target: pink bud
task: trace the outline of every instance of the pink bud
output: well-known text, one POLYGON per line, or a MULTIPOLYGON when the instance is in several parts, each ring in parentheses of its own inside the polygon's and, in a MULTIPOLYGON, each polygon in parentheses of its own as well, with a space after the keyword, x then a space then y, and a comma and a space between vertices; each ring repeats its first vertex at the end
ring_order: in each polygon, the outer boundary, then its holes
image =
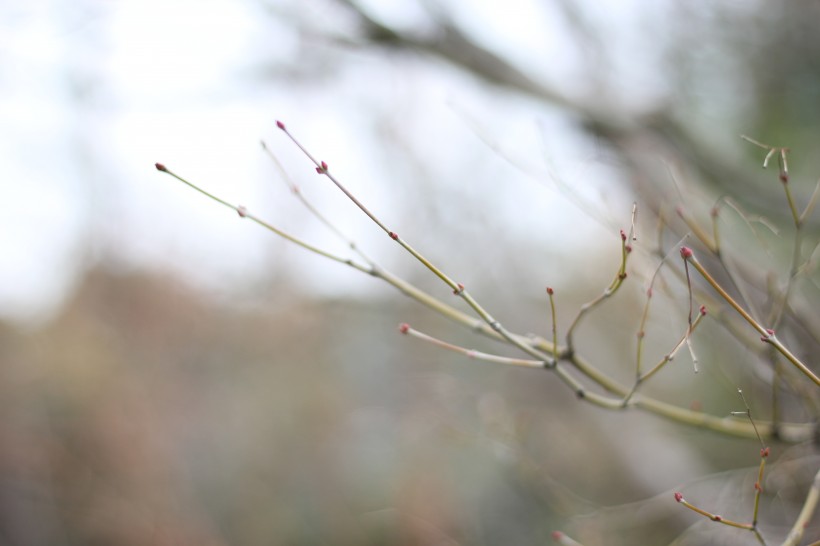
POLYGON ((622 241, 626 241, 627 237, 626 234, 622 228, 620 231, 620 234, 622 241))
POLYGON ((713 520, 717 522, 721 522, 723 520, 722 516, 719 515, 715 515, 713 518, 713 520))
POLYGON ((410 327, 411 326, 407 323, 403 323, 399 325, 399 330, 402 334, 406 334, 409 331, 410 327))
POLYGON ((155 168, 159 171, 163 172, 167 172, 167 168, 161 163, 155 163, 155 168))
POLYGON ((705 305, 701 305, 699 310, 700 314, 705 316, 707 314, 707 310, 705 305))
POLYGON ((398 240, 399 237, 397 233, 391 231, 388 234, 392 240, 398 240))
POLYGON ((681 257, 685 260, 689 258, 693 255, 693 252, 690 247, 682 246, 680 250, 681 257))
POLYGON ((764 458, 768 457, 770 453, 770 451, 769 447, 764 447, 766 448, 761 449, 761 457, 764 458))
POLYGON ((559 540, 563 539, 564 535, 562 532, 558 531, 553 531, 551 535, 552 539, 556 541, 561 541, 559 540))
POLYGON ((780 181, 784 184, 787 184, 789 180, 789 177, 788 173, 784 172, 781 172, 779 176, 780 181))
POLYGON ((683 499, 682 493, 678 492, 675 492, 674 497, 676 501, 680 503, 683 499))
POLYGON ((546 290, 549 295, 553 295, 554 293, 554 289, 551 287, 547 287, 546 290))
POLYGON ((278 120, 276 122, 277 127, 281 130, 285 130, 286 128, 284 123, 278 120))
POLYGON ((237 212, 239 216, 243 218, 246 217, 247 213, 247 209, 243 206, 242 207, 241 205, 237 207, 237 212))
POLYGON ((321 164, 321 168, 325 171, 329 170, 328 169, 328 166, 326 162, 324 161, 322 161, 321 164))

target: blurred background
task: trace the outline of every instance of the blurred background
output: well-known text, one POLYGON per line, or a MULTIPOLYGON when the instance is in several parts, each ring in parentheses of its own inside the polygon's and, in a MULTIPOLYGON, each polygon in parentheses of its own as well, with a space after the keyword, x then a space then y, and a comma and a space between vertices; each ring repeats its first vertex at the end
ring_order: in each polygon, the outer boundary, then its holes
MULTIPOLYGON (((763 171, 764 150, 739 139, 740 133, 789 150, 790 186, 800 207, 807 203, 820 173, 820 40, 820 3, 517 1, 192 0, 36 0, 0 3, 0 212, 0 544, 546 544, 558 528, 589 544, 748 544, 751 535, 705 521, 673 502, 674 490, 725 516, 749 521, 760 444, 686 427, 633 411, 609 413, 579 402, 552 374, 475 362, 404 337, 395 328, 402 321, 465 347, 520 356, 434 314, 380 281, 297 248, 155 170, 155 161, 293 235, 347 258, 352 252, 297 201, 259 140, 263 140, 303 194, 378 263, 455 306, 450 290, 403 252, 344 198, 275 127, 279 119, 383 221, 465 286, 513 332, 552 335, 545 286, 556 288, 559 332, 565 332, 580 305, 601 293, 618 271, 621 229, 630 230, 632 202, 638 202, 637 234, 627 282, 614 299, 585 320, 576 335, 579 352, 626 385, 634 375, 635 339, 652 270, 688 229, 673 217, 680 206, 710 229, 710 210, 720 201, 728 255, 767 275, 748 296, 765 308, 767 291, 788 277, 794 231, 775 162, 763 171), (658 217, 670 225, 659 235, 658 217)), ((683 353, 646 388, 648 395, 717 415, 745 409, 735 390, 742 385, 758 418, 771 419, 772 372, 714 321, 696 338, 701 373, 683 353)), ((778 544, 792 524, 820 460, 812 443, 775 444, 760 518, 764 537, 778 544)), ((798 331, 790 340, 816 370, 819 287, 815 253, 820 225, 815 214, 804 226, 804 266, 791 294, 798 331)), ((671 274, 654 302, 646 347, 651 362, 669 352, 686 327, 687 289, 671 274)), ((817 418, 799 396, 782 408, 785 421, 809 422, 817 418)), ((816 522, 806 537, 820 540, 816 522)))

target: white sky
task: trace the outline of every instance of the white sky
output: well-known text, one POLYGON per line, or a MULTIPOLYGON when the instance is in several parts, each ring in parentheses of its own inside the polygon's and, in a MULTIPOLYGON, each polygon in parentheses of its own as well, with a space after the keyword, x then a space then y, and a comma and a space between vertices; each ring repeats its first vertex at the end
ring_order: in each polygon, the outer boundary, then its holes
MULTIPOLYGON (((404 65, 354 52, 356 61, 326 79, 262 79, 261 67, 307 53, 298 44, 296 31, 264 11, 260 2, 228 0, 87 0, 69 6, 56 0, 0 5, 0 153, 3 160, 0 199, 3 229, 0 233, 0 318, 28 321, 49 316, 85 271, 99 259, 115 259, 129 266, 177 271, 197 285, 219 292, 264 276, 272 268, 286 268, 312 291, 363 293, 372 288, 372 279, 350 275, 275 240, 153 169, 157 160, 229 201, 244 204, 297 234, 326 245, 332 242, 298 214, 288 194, 270 182, 276 173, 258 146, 263 137, 299 175, 309 171, 307 163, 273 126, 279 117, 337 172, 346 173, 361 197, 398 222, 408 214, 396 208, 395 194, 412 191, 413 174, 392 172, 380 139, 371 122, 386 112, 386 126, 399 131, 408 148, 424 155, 432 177, 441 177, 441 186, 487 193, 485 214, 539 245, 546 241, 565 246, 605 234, 559 196, 560 192, 545 190, 488 150, 473 131, 493 141, 505 153, 545 174, 549 162, 573 182, 575 193, 596 199, 600 190, 614 184, 611 172, 596 161, 595 150, 579 141, 561 115, 529 101, 508 96, 503 98, 445 67, 410 60, 404 65), (478 154, 486 172, 464 173, 460 166, 478 154), (596 179, 592 190, 578 180, 596 179)), ((472 2, 469 9, 454 9, 460 23, 486 45, 514 57, 518 64, 546 81, 572 78, 576 71, 578 52, 564 47, 563 30, 535 0, 504 2, 472 2), (481 32, 491 21, 494 33, 481 32)), ((327 207, 366 245, 380 236, 327 187, 309 187, 314 200, 327 207)), ((370 2, 385 21, 423 21, 423 13, 414 1, 370 2)), ((322 2, 270 1, 276 9, 322 14, 322 2)), ((425 240, 423 229, 409 238, 417 244, 425 240)), ((334 22, 318 19, 316 29, 334 22)), ((611 14, 631 12, 613 7, 611 14)))

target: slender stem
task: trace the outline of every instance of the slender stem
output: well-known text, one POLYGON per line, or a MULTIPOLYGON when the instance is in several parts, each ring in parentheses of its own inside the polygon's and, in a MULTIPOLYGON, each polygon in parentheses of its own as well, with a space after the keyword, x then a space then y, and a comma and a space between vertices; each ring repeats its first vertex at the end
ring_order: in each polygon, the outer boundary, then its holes
POLYGON ((820 181, 819 179, 815 186, 815 188, 802 214, 800 215, 799 220, 800 225, 804 224, 807 218, 811 216, 820 196, 820 181))
POLYGON ((615 294, 623 283, 627 276, 626 271, 627 260, 632 248, 627 242, 629 237, 621 230, 621 263, 615 277, 608 287, 597 297, 581 306, 579 311, 567 330, 566 338, 566 343, 570 352, 574 351, 573 337, 575 329, 586 314, 601 303, 615 294))
POLYGON ((547 287, 547 292, 550 305, 551 317, 551 330, 552 334, 553 354, 555 353, 555 349, 558 347, 557 334, 557 329, 556 310, 554 298, 554 291, 551 287, 547 287))
POLYGON ((491 354, 484 352, 471 349, 446 342, 440 339, 415 329, 406 324, 402 324, 399 328, 400 332, 447 350, 459 353, 471 359, 494 363, 535 368, 543 368, 545 364, 544 361, 538 360, 514 358, 491 354))
POLYGON ((717 242, 696 222, 692 218, 682 207, 678 207, 676 211, 679 217, 683 220, 687 227, 695 236, 708 250, 714 254, 719 254, 719 248, 717 242))
POLYGON ((781 546, 797 546, 802 539, 805 530, 810 522, 820 500, 820 470, 815 475, 814 479, 810 487, 800 513, 794 523, 786 539, 781 546))
POLYGON ((262 148, 274 164, 279 172, 282 179, 291 192, 308 211, 328 229, 333 233, 366 262, 372 266, 375 266, 375 262, 363 252, 353 240, 346 235, 314 206, 304 195, 299 187, 290 177, 280 161, 276 156, 268 147, 264 141, 261 141, 262 148))
POLYGON ((725 291, 720 285, 699 262, 693 253, 688 260, 693 266, 725 301, 731 306, 756 330, 761 334, 763 341, 769 343, 773 346, 805 375, 811 379, 816 385, 820 386, 820 378, 815 374, 799 359, 786 347, 778 340, 774 332, 762 326, 725 291))
POLYGON ((309 251, 333 261, 345 264, 363 272, 370 273, 372 268, 349 259, 341 257, 321 249, 285 232, 261 219, 247 211, 243 206, 234 205, 212 194, 192 183, 168 169, 163 165, 157 163, 157 170, 164 172, 202 194, 208 197, 216 202, 237 212, 239 216, 250 220, 281 237, 309 251))
POLYGON ((761 456, 761 458, 755 490, 755 496, 753 512, 753 525, 757 526, 760 502, 760 500, 763 490, 763 479, 767 458, 766 456, 761 456))
POLYGON ((752 524, 736 522, 736 521, 726 519, 721 516, 702 509, 690 503, 684 499, 682 499, 678 502, 689 509, 716 522, 729 526, 747 530, 752 530, 753 528, 752 524))

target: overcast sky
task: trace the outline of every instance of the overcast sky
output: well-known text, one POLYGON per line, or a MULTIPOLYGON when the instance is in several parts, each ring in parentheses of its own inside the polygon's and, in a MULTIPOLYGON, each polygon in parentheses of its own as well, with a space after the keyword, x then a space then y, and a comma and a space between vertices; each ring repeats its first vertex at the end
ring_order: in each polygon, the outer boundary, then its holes
MULTIPOLYGON (((41 319, 53 312, 88 268, 105 259, 125 266, 176 272, 200 287, 217 291, 250 282, 274 268, 285 268, 311 291, 365 293, 369 282, 293 249, 153 170, 158 161, 228 200, 267 215, 272 222, 322 245, 337 245, 300 214, 258 144, 264 138, 297 176, 311 172, 307 163, 274 127, 280 118, 323 158, 388 219, 407 219, 394 195, 411 193, 415 172, 393 172, 371 120, 386 117, 385 126, 399 133, 407 148, 426 158, 429 176, 440 179, 441 188, 484 195, 486 202, 466 194, 465 207, 493 206, 487 217, 517 234, 565 246, 603 235, 548 179, 548 172, 573 181, 573 192, 600 205, 617 179, 596 156, 596 150, 576 139, 563 115, 520 97, 499 94, 446 67, 410 59, 400 66, 394 60, 361 54, 327 79, 293 76, 291 82, 274 68, 279 64, 299 68, 297 31, 276 14, 297 11, 319 31, 334 30, 335 21, 322 10, 329 2, 269 2, 274 10, 264 10, 262 2, 227 0, 136 0, 64 2, 36 0, 0 5, 0 155, 3 159, 0 200, 4 228, 0 234, 0 317, 26 321, 41 319), (482 173, 455 172, 449 165, 458 166, 477 155, 482 173), (510 163, 517 162, 544 175, 537 182, 510 163), (506 156, 489 151, 487 139, 506 156), (590 189, 578 179, 595 179, 590 189)), ((565 47, 564 29, 539 2, 468 2, 469 10, 452 1, 458 22, 485 44, 532 71, 535 78, 572 81, 580 52, 565 47)), ((340 224, 367 245, 380 234, 332 194, 333 188, 309 186, 314 201, 331 209, 340 224)), ((384 22, 423 28, 425 15, 415 1, 369 2, 384 22)), ((625 4, 600 6, 601 17, 610 17, 626 55, 633 46, 626 31, 632 10, 625 4)), ((652 95, 654 82, 644 79, 641 89, 652 95)), ((407 238, 424 241, 423 229, 407 238)))

